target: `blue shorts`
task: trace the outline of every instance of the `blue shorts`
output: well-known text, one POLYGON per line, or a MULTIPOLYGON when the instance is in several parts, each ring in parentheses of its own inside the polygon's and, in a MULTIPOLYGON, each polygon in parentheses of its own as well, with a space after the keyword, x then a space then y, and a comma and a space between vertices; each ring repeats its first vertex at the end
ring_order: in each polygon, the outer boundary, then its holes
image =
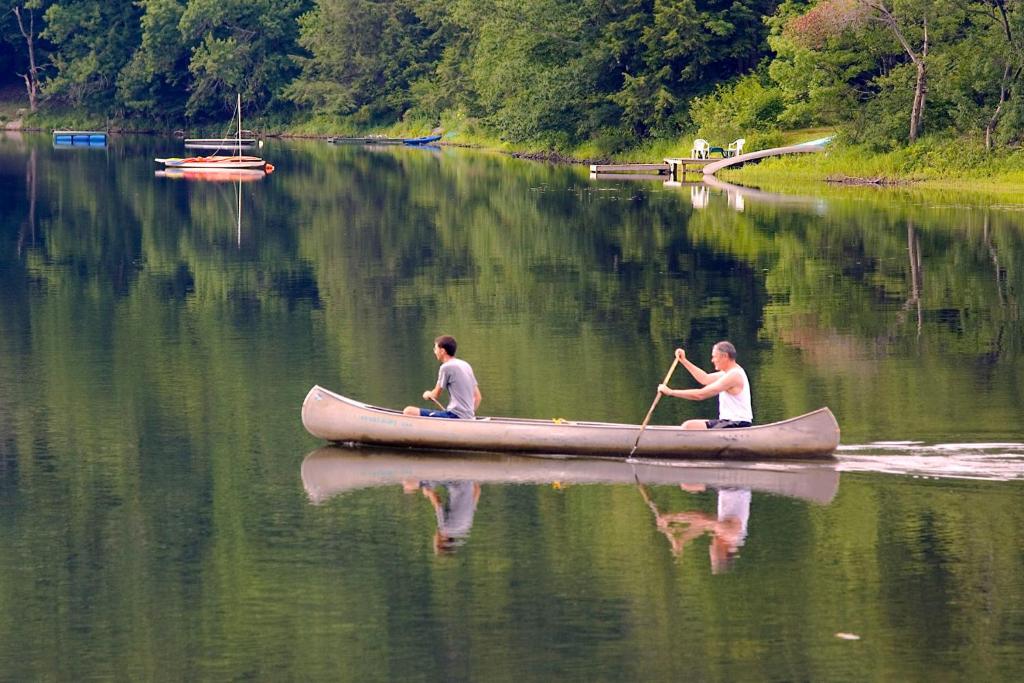
POLYGON ((433 410, 421 408, 420 411, 420 416, 425 417, 450 418, 459 419, 458 415, 450 411, 444 410, 433 410))
POLYGON ((739 421, 719 419, 712 419, 710 420, 706 420, 706 425, 708 429, 716 429, 743 428, 749 427, 753 424, 748 421, 739 421))

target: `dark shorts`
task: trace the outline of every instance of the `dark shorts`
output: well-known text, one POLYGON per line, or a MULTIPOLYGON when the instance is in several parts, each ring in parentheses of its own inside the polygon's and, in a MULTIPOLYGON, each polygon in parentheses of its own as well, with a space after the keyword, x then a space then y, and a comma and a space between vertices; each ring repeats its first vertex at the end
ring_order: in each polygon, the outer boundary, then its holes
POLYGON ((708 429, 718 429, 739 428, 743 428, 752 426, 752 423, 748 421, 738 421, 718 419, 713 419, 709 420, 706 420, 706 425, 708 429))
POLYGON ((448 418, 459 419, 458 415, 450 411, 444 410, 433 410, 421 408, 420 411, 420 416, 427 417, 448 418))

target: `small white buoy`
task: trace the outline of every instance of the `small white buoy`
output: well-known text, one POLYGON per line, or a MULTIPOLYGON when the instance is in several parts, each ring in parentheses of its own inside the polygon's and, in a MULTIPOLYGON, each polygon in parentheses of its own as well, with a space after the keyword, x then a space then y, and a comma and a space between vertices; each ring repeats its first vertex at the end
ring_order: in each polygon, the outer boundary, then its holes
POLYGON ((838 632, 834 634, 837 638, 845 640, 860 640, 860 636, 856 634, 852 633, 838 632))

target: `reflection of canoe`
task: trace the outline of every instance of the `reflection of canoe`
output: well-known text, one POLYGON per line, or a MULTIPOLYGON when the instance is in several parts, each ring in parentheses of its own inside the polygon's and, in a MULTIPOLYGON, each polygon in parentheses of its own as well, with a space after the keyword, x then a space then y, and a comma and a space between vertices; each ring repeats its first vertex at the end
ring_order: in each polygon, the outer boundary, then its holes
POLYGON ((212 156, 201 156, 182 158, 158 158, 154 160, 158 163, 162 163, 166 168, 178 168, 203 169, 213 171, 235 171, 239 169, 262 169, 270 173, 275 168, 260 157, 239 155, 235 156, 228 156, 214 155, 212 156))
POLYGON ((155 172, 155 177, 162 177, 209 182, 249 182, 263 179, 267 175, 263 169, 216 169, 212 170, 200 168, 167 168, 155 172))
POLYGON ((441 135, 431 135, 414 138, 402 139, 403 144, 410 145, 420 145, 438 141, 441 139, 441 135))
POLYGON ((301 476, 306 491, 312 501, 321 502, 337 494, 368 487, 398 485, 404 482, 469 480, 484 484, 594 484, 703 485, 715 488, 742 488, 799 498, 823 504, 830 503, 838 490, 839 475, 832 463, 722 463, 718 462, 634 463, 611 459, 553 458, 476 453, 470 454, 435 454, 411 456, 408 452, 373 448, 357 449, 333 446, 316 449, 303 460, 301 476))
MULTIPOLYGON (((616 456, 623 457, 630 453, 640 431, 639 425, 504 418, 487 418, 472 420, 452 420, 404 415, 399 411, 363 404, 314 385, 302 404, 302 422, 313 436, 336 442, 351 442, 419 448, 616 456)), ((668 426, 649 426, 641 436, 636 452, 639 457, 679 458, 745 458, 750 459, 803 458, 830 456, 839 443, 839 428, 833 415, 826 407, 786 421, 742 429, 690 431, 668 426)))

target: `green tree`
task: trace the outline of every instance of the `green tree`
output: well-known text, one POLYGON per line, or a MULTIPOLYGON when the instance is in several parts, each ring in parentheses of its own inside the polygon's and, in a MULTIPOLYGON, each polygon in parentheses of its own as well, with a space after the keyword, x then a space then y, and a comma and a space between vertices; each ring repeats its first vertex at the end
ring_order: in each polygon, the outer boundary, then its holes
POLYGON ((152 116, 162 116, 168 119, 178 119, 183 115, 189 87, 188 68, 190 53, 189 46, 183 42, 179 26, 186 5, 179 0, 139 0, 138 5, 142 8, 141 26, 142 32, 140 45, 118 77, 118 97, 129 109, 142 112, 152 116))
POLYGON ((129 0, 61 0, 51 5, 45 12, 46 27, 41 36, 55 45, 51 60, 56 73, 47 81, 45 93, 63 98, 73 105, 96 110, 109 110, 115 106, 112 96, 119 72, 128 63, 139 43, 139 5, 129 0))
POLYGON ((955 42, 965 27, 969 25, 964 4, 946 0, 823 0, 789 20, 783 33, 802 47, 827 52, 837 45, 835 38, 844 37, 838 44, 849 50, 847 40, 860 38, 871 48, 875 48, 875 74, 869 84, 875 95, 871 98, 872 105, 881 109, 879 119, 896 109, 909 107, 909 122, 907 140, 914 142, 922 132, 927 99, 930 58, 936 44, 941 49, 955 42), (910 103, 906 104, 905 92, 910 94, 910 103))
POLYGON ((232 109, 236 93, 240 93, 248 106, 263 110, 272 105, 295 74, 295 66, 289 55, 298 36, 297 18, 307 7, 305 0, 189 0, 180 18, 179 25, 182 42, 192 47, 188 68, 191 78, 186 113, 190 115, 223 113, 232 109))
POLYGON ((354 115, 361 123, 398 119, 412 104, 410 90, 412 83, 426 74, 438 60, 443 47, 437 35, 437 15, 429 12, 430 5, 412 0, 318 0, 313 8, 298 18, 299 31, 298 44, 310 54, 296 58, 302 73, 285 89, 285 95, 293 101, 333 115, 354 115))
MULTIPOLYGON (((622 86, 611 98, 622 108, 624 121, 637 134, 644 135, 652 131, 676 132, 687 123, 688 102, 692 97, 710 92, 716 84, 747 72, 768 55, 767 30, 762 17, 772 14, 779 3, 774 0, 736 0, 700 2, 693 0, 655 0, 649 12, 642 16, 643 26, 638 32, 639 54, 633 59, 641 65, 633 72, 624 72, 622 86)), ((638 17, 627 23, 633 27, 642 19, 638 17)))
POLYGON ((470 27, 475 37, 469 73, 486 121, 507 140, 546 139, 553 144, 578 138, 589 129, 588 109, 601 99, 597 86, 601 64, 600 54, 594 47, 603 15, 599 3, 592 1, 542 0, 526 5, 505 0, 490 0, 486 2, 463 1, 456 5, 455 13, 462 23, 470 27))

